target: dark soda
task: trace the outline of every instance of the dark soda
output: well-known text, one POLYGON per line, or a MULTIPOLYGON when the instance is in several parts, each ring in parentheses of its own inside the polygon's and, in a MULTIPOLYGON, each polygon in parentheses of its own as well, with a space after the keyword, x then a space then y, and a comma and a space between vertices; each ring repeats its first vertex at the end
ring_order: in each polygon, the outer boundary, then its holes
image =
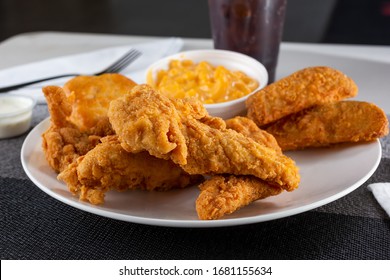
POLYGON ((287 3, 287 0, 208 0, 210 17, 214 44, 214 48, 236 51, 250 56, 261 62, 267 69, 269 76, 269 83, 274 82, 279 50, 279 46, 282 38, 285 15, 287 3))

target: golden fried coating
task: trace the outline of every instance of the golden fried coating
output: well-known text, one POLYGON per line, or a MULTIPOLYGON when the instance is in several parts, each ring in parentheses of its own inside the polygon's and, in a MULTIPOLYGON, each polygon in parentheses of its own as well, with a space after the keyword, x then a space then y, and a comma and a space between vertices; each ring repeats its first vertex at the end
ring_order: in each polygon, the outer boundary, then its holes
POLYGON ((130 152, 148 151, 151 155, 165 159, 170 159, 190 174, 206 174, 210 175, 219 174, 252 175, 277 185, 291 192, 298 187, 300 179, 297 166, 293 160, 235 131, 216 125, 219 119, 210 117, 198 100, 189 101, 177 99, 171 99, 160 94, 147 85, 141 85, 133 88, 130 94, 115 100, 111 103, 108 115, 113 128, 116 132, 124 149, 130 152))
POLYGON ((201 192, 196 201, 196 210, 199 218, 203 220, 209 220, 218 219, 239 209, 249 204, 254 201, 279 194, 284 190, 280 187, 271 185, 253 176, 231 176, 214 176, 210 179, 202 183, 199 187, 201 192))
POLYGON ((136 83, 119 74, 106 74, 99 76, 78 76, 68 81, 63 88, 56 86, 48 86, 43 88, 43 92, 47 101, 51 120, 50 128, 42 135, 43 140, 42 145, 45 156, 50 166, 57 172, 64 170, 67 166, 80 156, 85 154, 99 143, 99 139, 104 136, 114 134, 108 119, 107 114, 109 103, 114 99, 128 92, 136 83))
POLYGON ((49 86, 42 88, 42 90, 46 99, 50 116, 51 122, 54 125, 58 127, 70 127, 68 126, 76 127, 67 120, 72 112, 72 108, 71 104, 67 100, 64 90, 60 87, 56 86, 49 86))
POLYGON ((257 142, 262 144, 277 151, 281 152, 281 149, 278 144, 275 138, 269 133, 261 129, 250 119, 242 116, 238 116, 231 119, 226 120, 226 127, 234 130, 246 136, 251 138, 257 142))
MULTIPOLYGON (((230 214, 254 201, 281 193, 283 189, 277 186, 274 186, 253 176, 217 175, 205 181, 199 186, 201 191, 196 201, 196 208, 199 218, 204 220, 219 219, 225 215, 230 214)), ((251 120, 245 117, 239 116, 226 121, 226 127, 234 130, 244 135, 253 139, 258 143, 262 144, 281 153, 281 149, 272 135, 261 129, 251 120)))
POLYGON ((67 101, 66 97, 62 88, 54 86, 50 86, 48 87, 42 88, 48 104, 48 109, 51 116, 50 126, 42 135, 42 146, 45 157, 50 166, 57 172, 61 171, 80 156, 83 155, 98 144, 101 137, 98 135, 90 135, 86 133, 82 133, 78 128, 67 120, 72 110, 70 105, 67 101))
POLYGON ((100 136, 88 135, 79 131, 78 129, 70 127, 58 127, 51 125, 47 131, 42 134, 42 147, 47 161, 51 168, 53 168, 55 172, 60 172, 73 162, 80 156, 85 154, 99 143, 100 136))
POLYGON ((105 74, 98 76, 78 76, 68 81, 63 87, 69 102, 72 108, 71 114, 69 116, 69 121, 74 124, 83 132, 87 132, 91 133, 91 129, 96 129, 96 127, 103 127, 108 126, 107 111, 111 101, 129 92, 136 84, 135 82, 120 74, 105 74))
POLYGON ((114 133, 109 122, 106 114, 108 107, 109 98, 117 98, 116 94, 124 94, 124 88, 119 89, 118 93, 109 92, 121 86, 120 81, 124 79, 116 75, 96 77, 76 77, 66 84, 74 89, 72 98, 68 98, 63 88, 54 86, 45 87, 43 91, 47 100, 52 123, 49 128, 42 136, 43 140, 42 145, 45 156, 49 164, 56 172, 60 172, 58 178, 66 183, 72 193, 79 195, 80 199, 88 201, 93 204, 103 203, 105 193, 110 190, 142 189, 153 190, 165 190, 176 187, 184 187, 200 180, 201 176, 190 176, 172 162, 152 157, 146 152, 135 154, 128 153, 123 149, 115 136, 102 137, 114 133), (108 90, 108 95, 103 97, 103 93, 111 83, 116 83, 115 79, 119 79, 119 85, 108 90), (88 98, 84 95, 90 93, 101 100, 94 100, 89 107, 88 98), (85 116, 76 122, 71 120, 80 114, 85 116))
POLYGON ((258 126, 262 126, 273 122, 283 117, 313 106, 339 101, 343 99, 355 96, 358 90, 357 86, 352 79, 348 77, 340 71, 327 67, 311 67, 296 72, 262 89, 248 98, 246 105, 248 109, 248 117, 255 121, 258 126))
POLYGON ((135 154, 127 152, 122 148, 116 136, 108 136, 101 139, 101 143, 84 155, 80 157, 58 175, 58 179, 64 181, 72 193, 78 195, 80 199, 88 201, 93 204, 100 204, 104 202, 104 197, 106 192, 112 190, 122 191, 135 189, 164 191, 174 188, 182 188, 193 184, 201 180, 203 176, 191 176, 186 173, 171 161, 156 158, 150 155, 146 152, 142 152, 135 154))
POLYGON ((266 127, 266 131, 272 134, 276 139, 283 151, 301 149, 311 147, 315 147, 328 146, 332 144, 348 142, 358 142, 371 141, 388 134, 389 130, 388 120, 384 112, 375 105, 370 103, 357 101, 344 101, 335 103, 317 106, 286 117, 275 122, 266 127))

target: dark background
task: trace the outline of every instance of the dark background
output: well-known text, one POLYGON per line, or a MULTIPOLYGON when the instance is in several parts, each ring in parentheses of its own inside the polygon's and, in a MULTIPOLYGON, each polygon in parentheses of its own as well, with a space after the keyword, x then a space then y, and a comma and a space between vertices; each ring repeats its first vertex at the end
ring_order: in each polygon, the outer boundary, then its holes
MULTIPOLYGON (((59 0, 0 0, 0 42, 16 34, 35 31, 64 31, 140 35, 192 37, 197 38, 211 38, 207 0, 59 0)), ((295 42, 334 43, 361 44, 390 45, 390 0, 288 0, 287 16, 283 41, 295 42)))

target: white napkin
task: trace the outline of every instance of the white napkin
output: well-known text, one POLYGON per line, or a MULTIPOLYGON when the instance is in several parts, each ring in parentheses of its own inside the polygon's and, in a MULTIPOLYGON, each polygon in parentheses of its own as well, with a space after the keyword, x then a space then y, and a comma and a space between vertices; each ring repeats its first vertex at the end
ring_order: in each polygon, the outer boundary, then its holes
POLYGON ((368 189, 371 191, 378 202, 390 217, 390 183, 376 183, 368 185, 368 189))
MULTIPOLYGON (((174 38, 163 39, 145 43, 134 44, 130 46, 121 46, 103 49, 91 52, 73 55, 64 56, 37 62, 21 65, 6 69, 0 70, 0 87, 8 86, 41 78, 70 73, 92 74, 104 69, 132 48, 142 51, 142 55, 125 69, 120 73, 127 76, 138 83, 145 83, 145 71, 148 66, 159 59, 166 56, 176 53, 181 50, 183 43, 181 38, 174 38)), ((41 89, 45 85, 62 85, 72 77, 43 82, 10 92, 12 93, 34 97, 38 103, 42 103, 46 102, 41 89)))

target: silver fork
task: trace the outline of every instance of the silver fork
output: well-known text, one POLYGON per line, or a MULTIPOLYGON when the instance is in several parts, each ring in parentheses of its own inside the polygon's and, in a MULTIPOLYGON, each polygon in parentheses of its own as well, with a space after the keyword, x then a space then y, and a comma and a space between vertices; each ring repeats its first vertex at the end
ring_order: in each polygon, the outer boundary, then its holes
MULTIPOLYGON (((116 61, 105 69, 99 72, 92 74, 88 74, 91 75, 99 75, 107 73, 117 73, 124 69, 125 68, 131 63, 137 59, 142 53, 139 51, 135 49, 131 49, 131 50, 121 57, 116 61)), ((77 76, 82 75, 84 74, 78 74, 72 73, 74 74, 66 74, 55 76, 40 79, 22 83, 10 86, 0 88, 0 93, 2 93, 20 88, 45 81, 50 80, 66 77, 77 76)))

